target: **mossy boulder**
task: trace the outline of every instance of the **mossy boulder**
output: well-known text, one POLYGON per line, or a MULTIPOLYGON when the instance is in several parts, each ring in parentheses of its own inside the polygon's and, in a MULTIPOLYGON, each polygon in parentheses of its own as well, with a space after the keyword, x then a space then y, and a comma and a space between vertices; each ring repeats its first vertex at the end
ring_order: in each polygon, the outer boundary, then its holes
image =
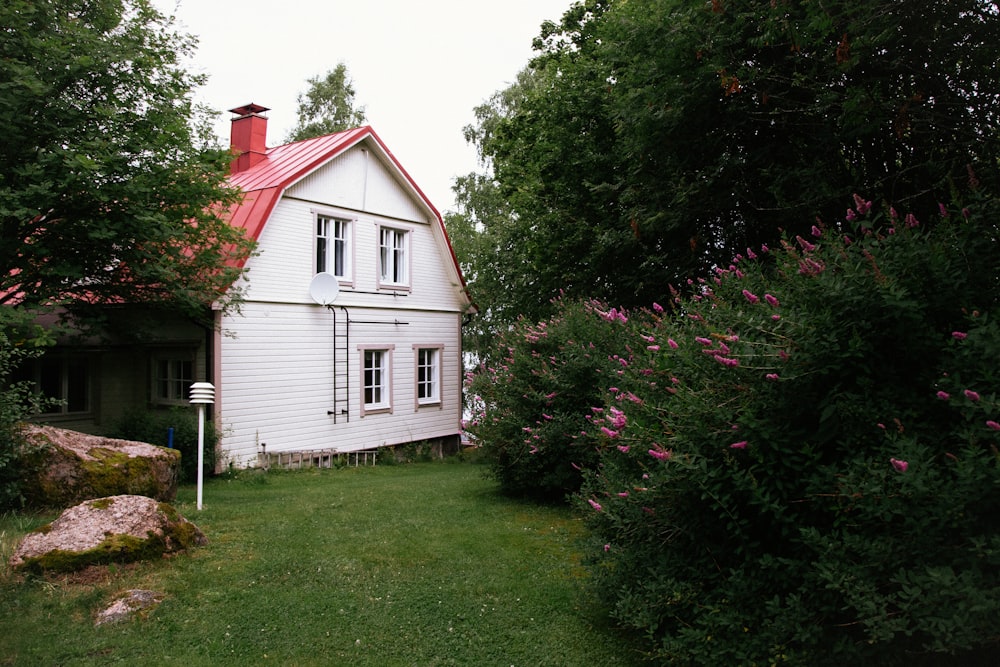
POLYGON ((162 501, 169 502, 175 499, 180 475, 180 453, 176 450, 139 442, 107 438, 48 426, 24 425, 24 434, 37 458, 29 468, 33 471, 23 479, 23 493, 30 504, 57 507, 66 507, 89 499, 119 495, 143 495, 162 501))
POLYGON ((197 526, 184 518, 172 505, 154 500, 145 496, 121 495, 87 501, 64 511, 56 520, 26 535, 16 549, 9 562, 12 569, 33 572, 71 572, 94 564, 121 563, 153 559, 208 543, 205 536, 197 526))

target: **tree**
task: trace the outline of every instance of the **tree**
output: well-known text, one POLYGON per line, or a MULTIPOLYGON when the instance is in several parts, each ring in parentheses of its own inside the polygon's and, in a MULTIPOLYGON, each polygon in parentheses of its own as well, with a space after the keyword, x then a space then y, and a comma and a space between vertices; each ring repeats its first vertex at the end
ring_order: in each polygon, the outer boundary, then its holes
POLYGON ((291 142, 326 135, 364 125, 366 121, 364 107, 354 107, 355 91, 345 64, 341 62, 323 77, 312 77, 307 80, 309 88, 305 93, 298 96, 298 122, 285 141, 291 142))
POLYGON ((939 203, 964 197, 973 184, 1000 185, 1000 77, 987 46, 1000 40, 1000 19, 996 3, 978 0, 933 4, 902 0, 885 5, 848 0, 814 3, 779 0, 769 3, 732 0, 692 3, 675 0, 586 0, 571 7, 559 24, 545 23, 535 45, 539 54, 529 66, 533 86, 513 86, 516 103, 496 104, 485 131, 469 133, 525 233, 519 243, 525 260, 504 265, 508 282, 532 283, 535 305, 512 301, 519 295, 497 296, 528 317, 544 316, 550 298, 560 293, 640 306, 664 297, 670 283, 727 263, 734 254, 809 227, 818 216, 829 225, 844 220, 843 202, 855 191, 871 192, 877 200, 904 206, 921 219, 930 219, 939 203))
POLYGON ((175 31, 173 21, 157 12, 146 0, 54 0, 47 2, 11 0, 0 7, 0 123, 6 134, 0 145, 0 305, 26 311, 64 306, 72 310, 112 303, 148 303, 168 306, 186 314, 202 314, 212 301, 230 308, 240 295, 229 287, 240 274, 239 261, 252 251, 252 242, 219 215, 237 195, 226 183, 230 153, 210 146, 204 112, 193 104, 191 92, 203 80, 181 68, 180 59, 194 50, 195 39, 175 31))

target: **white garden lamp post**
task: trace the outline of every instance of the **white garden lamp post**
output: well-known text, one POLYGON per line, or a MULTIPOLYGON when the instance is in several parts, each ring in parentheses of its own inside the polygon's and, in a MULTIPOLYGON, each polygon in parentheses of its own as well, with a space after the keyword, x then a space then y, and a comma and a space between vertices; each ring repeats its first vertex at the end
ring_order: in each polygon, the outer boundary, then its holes
POLYGON ((190 392, 190 403, 198 407, 198 451, 197 474, 197 509, 202 510, 204 445, 205 409, 205 405, 214 403, 215 389, 211 383, 203 382, 198 382, 191 385, 190 392))

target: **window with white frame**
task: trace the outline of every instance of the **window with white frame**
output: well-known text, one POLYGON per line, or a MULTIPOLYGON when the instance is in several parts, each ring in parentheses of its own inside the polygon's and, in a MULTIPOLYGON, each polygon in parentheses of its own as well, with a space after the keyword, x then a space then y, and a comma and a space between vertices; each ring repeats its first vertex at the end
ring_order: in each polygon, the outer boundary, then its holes
POLYGON ((327 272, 341 278, 348 278, 351 270, 350 233, 350 221, 323 215, 316 215, 316 273, 327 272))
POLYGON ((392 406, 391 399, 391 347, 387 348, 368 348, 362 350, 363 361, 362 378, 363 405, 362 414, 380 411, 390 411, 392 406))
POLYGON ((409 280, 408 255, 408 231, 386 227, 381 227, 379 231, 379 272, 380 284, 387 285, 407 285, 409 280))
POLYGON ((189 358, 158 357, 153 360, 153 387, 152 396, 154 402, 166 404, 186 404, 188 400, 188 393, 191 385, 194 381, 194 362, 189 358))
POLYGON ((440 404, 440 369, 441 349, 437 347, 416 347, 416 394, 418 406, 436 404, 440 404))

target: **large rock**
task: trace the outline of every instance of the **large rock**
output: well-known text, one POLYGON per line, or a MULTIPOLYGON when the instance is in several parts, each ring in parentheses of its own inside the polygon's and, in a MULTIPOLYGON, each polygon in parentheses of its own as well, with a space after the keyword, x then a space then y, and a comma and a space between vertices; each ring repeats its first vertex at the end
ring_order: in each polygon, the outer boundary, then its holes
POLYGON ((207 543, 205 536, 195 525, 180 515, 174 507, 144 496, 122 495, 88 501, 64 511, 55 521, 26 535, 8 562, 15 570, 65 572, 81 569, 89 565, 152 559, 207 543))
POLYGON ((24 433, 31 446, 29 450, 37 453, 38 460, 30 467, 32 471, 23 480, 24 494, 32 504, 59 507, 66 507, 85 500, 123 494, 142 495, 169 502, 175 499, 180 475, 180 451, 138 442, 101 437, 53 427, 28 424, 24 426, 24 433))

